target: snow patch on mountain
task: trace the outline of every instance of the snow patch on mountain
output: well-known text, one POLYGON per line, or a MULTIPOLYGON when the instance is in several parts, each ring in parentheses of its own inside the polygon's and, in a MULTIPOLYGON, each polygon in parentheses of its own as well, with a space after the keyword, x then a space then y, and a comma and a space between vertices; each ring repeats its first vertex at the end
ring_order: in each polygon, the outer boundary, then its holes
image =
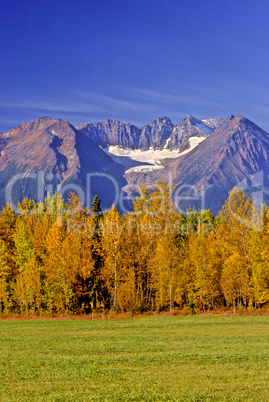
POLYGON ((166 142, 163 149, 164 149, 164 150, 168 148, 169 143, 171 139, 171 137, 169 137, 166 141, 166 142))
POLYGON ((189 140, 190 146, 188 149, 182 152, 178 152, 178 150, 169 150, 165 149, 161 150, 157 150, 151 149, 147 151, 139 150, 125 149, 119 146, 111 146, 103 150, 116 162, 124 165, 125 169, 125 173, 137 172, 135 173, 148 172, 164 168, 160 160, 167 159, 173 159, 188 153, 203 141, 206 137, 191 137, 189 140))
POLYGON ((142 162, 154 163, 156 160, 160 160, 166 158, 173 158, 178 157, 179 153, 177 150, 170 151, 168 150, 157 150, 151 149, 147 151, 145 151, 138 149, 133 150, 131 149, 125 149, 118 146, 111 146, 105 150, 107 153, 115 155, 113 156, 128 157, 133 160, 137 161, 142 162))
POLYGON ((201 142, 205 140, 205 137, 190 137, 189 140, 190 146, 191 147, 186 150, 180 153, 179 156, 181 156, 188 153, 198 146, 201 142))

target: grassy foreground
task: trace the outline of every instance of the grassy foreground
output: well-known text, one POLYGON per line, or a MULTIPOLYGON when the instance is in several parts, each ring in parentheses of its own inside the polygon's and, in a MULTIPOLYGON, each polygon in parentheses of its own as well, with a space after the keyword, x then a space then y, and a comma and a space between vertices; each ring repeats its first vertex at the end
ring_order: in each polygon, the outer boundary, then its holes
POLYGON ((201 401, 199 400, 269 401, 269 317, 238 317, 188 316, 178 317, 135 318, 134 319, 94 321, 56 320, 4 320, 0 321, 1 357, 1 401, 8 401, 201 401))

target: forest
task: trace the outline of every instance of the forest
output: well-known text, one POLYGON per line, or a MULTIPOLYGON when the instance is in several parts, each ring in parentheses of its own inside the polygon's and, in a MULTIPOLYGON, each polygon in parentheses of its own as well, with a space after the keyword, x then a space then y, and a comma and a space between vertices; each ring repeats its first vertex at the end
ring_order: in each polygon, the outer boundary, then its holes
POLYGON ((45 315, 50 314, 89 314, 93 312, 130 312, 134 314, 153 311, 171 311, 178 309, 195 311, 235 308, 257 309, 269 303, 269 210, 266 205, 258 209, 252 199, 246 196, 243 190, 235 189, 230 192, 229 197, 216 218, 207 210, 199 211, 189 208, 185 214, 176 212, 171 201, 171 192, 167 185, 157 181, 152 188, 142 185, 134 202, 134 211, 121 215, 114 206, 108 211, 102 211, 101 201, 96 194, 91 209, 81 207, 78 197, 73 193, 66 204, 58 193, 48 197, 43 202, 37 203, 26 198, 18 205, 18 213, 7 204, 0 213, 0 311, 5 314, 45 315))

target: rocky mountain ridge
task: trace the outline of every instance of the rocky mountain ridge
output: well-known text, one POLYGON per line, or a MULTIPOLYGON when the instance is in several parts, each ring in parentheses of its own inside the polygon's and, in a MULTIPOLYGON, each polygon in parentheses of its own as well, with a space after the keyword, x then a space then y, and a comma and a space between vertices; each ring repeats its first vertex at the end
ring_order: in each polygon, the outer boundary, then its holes
MULTIPOLYGON (((107 120, 102 123, 87 123, 76 128, 86 134, 98 145, 105 149, 111 146, 119 146, 124 148, 146 150, 152 149, 157 150, 165 149, 183 151, 190 147, 189 137, 204 137, 204 139, 228 120, 224 118, 218 118, 206 120, 200 120, 188 114, 179 125, 174 125, 168 117, 159 118, 152 122, 144 125, 140 128, 133 125, 123 123, 117 120, 107 120)), ((228 119, 232 118, 233 116, 228 117, 228 119)))

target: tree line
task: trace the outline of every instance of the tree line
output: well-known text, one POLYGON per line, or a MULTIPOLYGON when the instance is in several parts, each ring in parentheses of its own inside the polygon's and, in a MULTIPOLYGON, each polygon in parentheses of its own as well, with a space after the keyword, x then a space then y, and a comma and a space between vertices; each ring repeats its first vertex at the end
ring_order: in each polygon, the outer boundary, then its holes
POLYGON ((209 210, 199 211, 189 208, 185 214, 176 212, 170 198, 170 188, 162 182, 156 182, 153 187, 141 186, 138 196, 134 202, 134 211, 122 216, 114 206, 108 211, 102 211, 100 199, 95 195, 91 209, 81 207, 78 197, 73 193, 66 204, 58 193, 38 203, 26 198, 18 205, 18 213, 7 204, 0 213, 0 309, 1 313, 34 314, 88 314, 95 310, 102 311, 128 311, 134 313, 179 309, 219 309, 225 307, 235 307, 255 308, 269 303, 269 209, 265 205, 259 210, 243 190, 234 189, 217 217, 213 216, 209 210))

